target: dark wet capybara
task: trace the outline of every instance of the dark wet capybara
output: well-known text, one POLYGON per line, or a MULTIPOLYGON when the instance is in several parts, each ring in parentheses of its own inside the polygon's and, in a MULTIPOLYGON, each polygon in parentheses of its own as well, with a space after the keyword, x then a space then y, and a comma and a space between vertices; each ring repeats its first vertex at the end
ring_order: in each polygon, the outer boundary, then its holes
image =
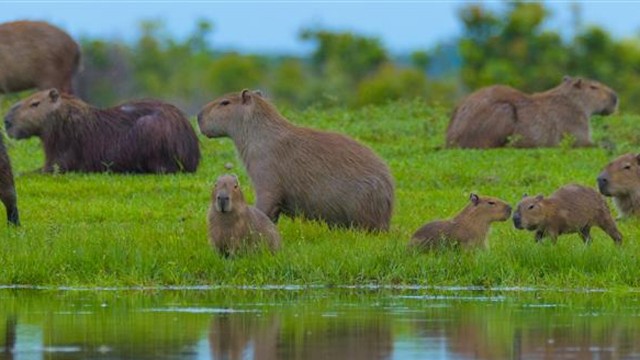
POLYGON ((504 221, 508 220, 511 214, 511 207, 504 201, 493 197, 481 196, 472 193, 470 196, 470 203, 458 214, 452 220, 439 220, 428 223, 424 225, 414 233, 409 244, 410 247, 422 250, 430 250, 441 246, 458 245, 465 247, 487 247, 487 237, 492 223, 498 221, 504 221))
POLYGON ((16 225, 20 225, 19 214, 17 204, 17 198, 12 169, 10 160, 5 147, 2 134, 0 134, 0 199, 6 208, 7 219, 10 224, 16 225))
POLYGON ((281 241, 278 231, 274 223, 260 210, 252 206, 247 205, 236 176, 230 175, 222 175, 217 180, 212 195, 211 204, 208 214, 208 232, 211 245, 221 254, 226 256, 235 254, 240 250, 258 246, 261 242, 265 242, 269 249, 273 252, 279 249, 281 241))
POLYGON ((610 162, 598 176, 597 181, 600 192, 605 196, 612 197, 622 217, 640 217, 640 155, 636 154, 628 153, 617 158, 610 162))
POLYGON ((475 148, 492 148, 510 145, 524 148, 557 146, 566 134, 573 136, 575 146, 592 146, 589 120, 591 115, 596 114, 608 115, 614 112, 618 104, 618 98, 615 92, 605 85, 593 80, 565 77, 561 84, 545 92, 528 94, 504 85, 496 85, 483 88, 473 93, 463 100, 455 109, 447 130, 446 143, 448 147, 475 148))
POLYGON ((585 243, 591 242, 590 230, 591 226, 597 226, 604 230, 617 244, 621 244, 623 237, 619 231, 603 197, 593 189, 575 184, 571 184, 562 187, 546 198, 542 195, 532 196, 524 196, 518 205, 513 216, 514 226, 518 229, 524 229, 536 232, 535 238, 539 243, 546 235, 555 243, 559 235, 578 232, 585 243))
POLYGON ((55 88, 67 93, 73 93, 72 80, 80 65, 81 53, 79 46, 69 35, 60 29, 44 22, 28 21, 17 21, 0 24, 0 93, 14 92, 36 88, 40 90, 55 88))
POLYGON ((202 133, 208 137, 229 137, 233 140, 256 190, 257 198, 257 207, 275 222, 281 213, 291 216, 301 215, 309 219, 324 221, 332 226, 353 227, 370 231, 384 231, 389 228, 394 200, 394 187, 392 177, 386 164, 373 151, 345 135, 296 126, 285 119, 270 102, 257 92, 245 90, 237 93, 227 94, 207 104, 197 117, 202 133))
POLYGON ((5 125, 8 135, 13 138, 22 139, 37 136, 42 140, 45 154, 44 172, 60 171, 97 172, 159 173, 194 172, 197 168, 200 158, 199 143, 194 130, 185 115, 176 107, 167 103, 153 100, 132 101, 108 109, 98 109, 70 95, 61 93, 53 89, 38 92, 19 102, 13 106, 5 117, 5 125))

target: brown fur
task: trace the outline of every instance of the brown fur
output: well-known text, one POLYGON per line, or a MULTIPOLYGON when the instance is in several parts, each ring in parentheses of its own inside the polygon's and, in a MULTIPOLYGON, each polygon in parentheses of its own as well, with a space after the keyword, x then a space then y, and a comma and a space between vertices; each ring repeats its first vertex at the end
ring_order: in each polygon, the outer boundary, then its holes
POLYGON ((17 139, 21 139, 36 136, 42 140, 46 159, 43 171, 47 172, 60 171, 98 172, 171 173, 181 171, 194 172, 199 164, 200 152, 197 137, 189 122, 182 112, 172 105, 158 101, 147 100, 130 102, 109 109, 98 109, 72 96, 60 93, 54 89, 38 92, 13 106, 4 119, 8 135, 17 139))
POLYGON ((498 221, 505 221, 509 219, 511 212, 511 207, 505 202, 499 199, 491 197, 479 196, 471 193, 470 202, 460 213, 450 220, 440 220, 427 223, 415 232, 409 244, 410 247, 415 247, 421 249, 431 249, 446 245, 461 245, 465 247, 480 246, 487 248, 487 235, 490 229, 491 223, 498 221))
POLYGON ((19 225, 19 214, 17 206, 17 199, 12 170, 10 160, 3 142, 1 133, 0 136, 0 199, 6 208, 7 219, 10 224, 19 225))
POLYGON ((15 92, 35 88, 42 90, 50 88, 57 88, 66 93, 72 93, 72 78, 79 68, 81 53, 78 45, 66 32, 44 22, 22 21, 0 24, 0 93, 15 92))
POLYGON ((565 77, 564 81, 556 87, 545 92, 530 95, 507 86, 497 85, 484 88, 472 93, 458 105, 453 114, 447 130, 446 141, 448 147, 477 148, 492 148, 510 145, 524 148, 557 146, 568 133, 575 138, 575 146, 592 146, 589 118, 594 114, 608 115, 614 112, 619 99, 613 90, 602 84, 592 80, 565 77))
POLYGON ((212 201, 208 215, 208 231, 211 245, 224 255, 233 255, 241 249, 247 247, 254 247, 264 240, 272 252, 278 250, 280 246, 280 237, 276 227, 265 214, 256 208, 247 205, 236 177, 231 175, 223 175, 217 179, 212 196, 212 201))
POLYGON ((386 164, 369 149, 344 135, 299 127, 290 123, 265 99, 258 93, 245 90, 240 93, 228 94, 206 105, 197 117, 202 133, 209 137, 229 136, 233 140, 257 192, 257 207, 276 222, 281 212, 290 216, 302 215, 309 219, 326 221, 329 225, 352 226, 372 231, 387 230, 391 219, 394 197, 393 181, 386 164))
POLYGON ((578 232, 586 244, 591 241, 590 230, 591 226, 597 226, 604 230, 617 244, 621 244, 622 236, 619 232, 603 197, 593 189, 578 185, 572 184, 562 187, 546 198, 542 195, 534 196, 525 196, 518 205, 513 217, 515 227, 519 229, 525 229, 536 232, 535 240, 539 242, 546 236, 550 237, 554 243, 559 235, 578 232))
POLYGON ((623 217, 640 217, 640 155, 633 154, 629 153, 621 156, 610 162, 600 174, 597 179, 599 189, 602 194, 606 196, 612 197, 619 211, 623 217))

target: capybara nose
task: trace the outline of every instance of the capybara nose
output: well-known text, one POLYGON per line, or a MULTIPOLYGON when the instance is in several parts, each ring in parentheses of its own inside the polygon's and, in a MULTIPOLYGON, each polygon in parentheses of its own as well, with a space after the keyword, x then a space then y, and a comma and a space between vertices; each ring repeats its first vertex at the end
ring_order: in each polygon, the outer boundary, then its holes
POLYGON ((608 180, 606 176, 602 175, 600 175, 599 177, 598 175, 597 181, 598 187, 600 192, 605 195, 607 194, 608 180))
POLYGON ((197 116, 197 121, 199 126, 201 125, 202 117, 202 111, 198 113, 197 116))
POLYGON ((507 205, 506 209, 506 213, 509 215, 510 215, 512 211, 512 207, 508 205, 507 205))
POLYGON ((12 118, 11 114, 7 114, 4 119, 5 129, 7 129, 11 127, 12 125, 12 118))
POLYGON ((617 105, 619 100, 619 99, 616 93, 613 93, 611 97, 612 97, 612 102, 617 105))
POLYGON ((514 225, 517 229, 522 229, 521 218, 519 214, 520 213, 515 213, 513 217, 513 221, 514 225))
POLYGON ((219 195, 216 197, 216 201, 218 205, 218 209, 222 212, 224 212, 228 211, 229 200, 229 196, 227 195, 219 195))

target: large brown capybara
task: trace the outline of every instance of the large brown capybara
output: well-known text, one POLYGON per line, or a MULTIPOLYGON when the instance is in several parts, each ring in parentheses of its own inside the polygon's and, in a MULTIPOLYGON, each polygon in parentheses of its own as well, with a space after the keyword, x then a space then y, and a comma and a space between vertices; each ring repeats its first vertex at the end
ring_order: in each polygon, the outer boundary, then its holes
POLYGON ((17 203, 17 198, 12 170, 10 160, 3 142, 2 136, 0 133, 0 199, 6 208, 7 219, 10 224, 16 225, 20 225, 17 203))
POLYGON ((526 94, 509 86, 497 85, 484 88, 473 93, 463 100, 454 111, 446 135, 447 147, 476 148, 495 148, 509 145, 524 148, 557 146, 566 135, 572 135, 575 141, 574 146, 592 146, 589 120, 591 115, 596 114, 609 115, 617 109, 618 97, 614 91, 601 83, 586 79, 565 77, 562 83, 556 87, 542 93, 526 94))
POLYGON ((603 197, 593 189, 575 184, 563 186, 546 199, 543 195, 531 196, 524 196, 518 205, 513 216, 514 226, 518 229, 524 229, 536 232, 535 238, 538 243, 547 235, 555 243, 559 235, 578 232, 585 243, 591 242, 590 230, 591 226, 597 226, 604 230, 617 244, 621 244, 622 236, 618 229, 603 197))
POLYGON ((606 196, 612 197, 622 217, 640 217, 640 155, 630 153, 621 156, 610 162, 598 176, 597 181, 600 193, 606 196))
POLYGON ((472 193, 470 196, 470 202, 460 213, 450 220, 439 220, 428 223, 424 225, 414 233, 408 246, 421 250, 431 250, 439 247, 448 246, 459 245, 466 248, 475 247, 487 247, 487 236, 492 223, 498 221, 504 221, 508 220, 511 214, 511 207, 504 201, 496 198, 481 196, 472 193))
POLYGON ((80 63, 81 53, 78 44, 66 33, 60 29, 44 22, 21 21, 0 24, 0 93, 15 92, 35 88, 40 90, 55 88, 67 93, 72 93, 72 78, 77 71, 80 63))
POLYGON ((240 250, 254 248, 264 241, 272 253, 279 249, 281 241, 277 228, 265 214, 257 208, 247 205, 239 185, 237 177, 232 175, 222 175, 217 180, 212 195, 212 202, 208 214, 208 227, 209 239, 213 247, 225 256, 234 255, 240 250))
POLYGON ((305 128, 291 124, 258 92, 244 90, 238 93, 227 94, 207 104, 197 117, 202 133, 208 137, 229 137, 233 140, 256 190, 257 198, 257 207, 275 222, 281 213, 291 216, 301 215, 309 219, 324 221, 331 226, 353 227, 373 231, 388 230, 390 222, 394 200, 394 187, 392 177, 386 165, 373 151, 344 135, 305 128))
POLYGON ((23 139, 35 136, 40 138, 44 147, 45 159, 44 172, 65 172, 69 171, 88 172, 105 172, 154 173, 195 172, 200 158, 199 144, 195 132, 184 114, 172 105, 158 101, 149 100, 128 102, 112 108, 98 109, 70 95, 60 93, 55 89, 38 92, 14 105, 5 118, 5 126, 9 137, 23 139))

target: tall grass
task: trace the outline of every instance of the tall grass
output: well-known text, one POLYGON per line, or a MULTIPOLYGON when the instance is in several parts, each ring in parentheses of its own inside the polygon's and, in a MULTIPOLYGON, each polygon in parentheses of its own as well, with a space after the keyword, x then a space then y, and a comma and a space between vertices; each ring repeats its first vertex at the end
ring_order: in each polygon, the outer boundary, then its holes
POLYGON ((341 229, 330 229, 324 224, 297 219, 282 218, 278 224, 283 240, 283 250, 275 255, 259 253, 226 260, 212 251, 206 236, 206 216, 213 180, 226 171, 223 164, 233 162, 249 201, 254 199, 253 190, 230 140, 201 138, 203 161, 197 173, 159 176, 147 175, 83 174, 44 175, 32 172, 44 163, 38 139, 20 141, 6 140, 16 175, 22 227, 15 229, 0 223, 0 284, 69 285, 98 286, 228 284, 258 285, 267 284, 404 284, 616 288, 624 289, 640 287, 638 255, 640 251, 638 221, 621 221, 618 226, 625 237, 624 244, 618 248, 600 229, 593 229, 593 244, 585 247, 577 235, 561 236, 556 246, 548 243, 534 244, 532 233, 515 230, 510 222, 495 224, 489 238, 490 248, 485 251, 445 251, 426 255, 407 251, 406 245, 412 233, 426 221, 452 216, 466 204, 469 192, 497 196, 515 205, 524 192, 548 194, 561 185, 572 182, 593 186, 598 172, 616 154, 637 150, 640 139, 635 125, 640 119, 634 115, 619 115, 594 119, 594 137, 600 146, 586 149, 561 148, 529 150, 500 149, 484 151, 442 149, 448 119, 447 110, 416 101, 350 111, 339 109, 284 112, 291 122, 346 133, 375 149, 389 163, 396 181, 396 205, 390 233, 371 234, 341 229))

